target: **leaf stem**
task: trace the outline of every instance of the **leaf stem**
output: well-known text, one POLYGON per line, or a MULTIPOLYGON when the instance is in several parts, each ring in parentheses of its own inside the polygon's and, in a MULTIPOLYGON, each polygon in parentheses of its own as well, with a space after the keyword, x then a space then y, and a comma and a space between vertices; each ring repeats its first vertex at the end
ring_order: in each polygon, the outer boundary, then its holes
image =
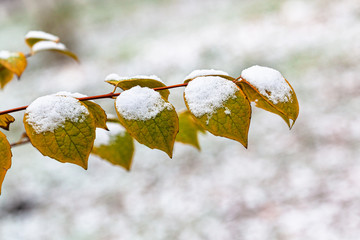
MULTIPOLYGON (((107 98, 113 98, 118 96, 122 93, 117 93, 111 92, 111 93, 99 95, 91 96, 86 97, 78 98, 80 101, 93 100, 107 98)), ((29 105, 25 106, 24 106, 6 110, 2 111, 0 111, 0 115, 21 111, 25 110, 28 106, 29 105)), ((167 86, 163 87, 153 88, 155 91, 159 91, 167 89, 177 88, 179 87, 183 87, 187 86, 187 83, 182 83, 184 84, 179 84, 167 86)))

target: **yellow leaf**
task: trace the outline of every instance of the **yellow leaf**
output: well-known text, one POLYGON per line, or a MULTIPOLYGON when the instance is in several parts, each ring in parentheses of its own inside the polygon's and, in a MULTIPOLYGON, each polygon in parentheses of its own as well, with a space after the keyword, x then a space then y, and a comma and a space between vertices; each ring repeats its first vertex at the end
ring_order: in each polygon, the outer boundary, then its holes
POLYGON ((299 113, 299 104, 295 92, 292 87, 286 79, 282 77, 281 73, 273 69, 265 67, 255 66, 244 70, 242 74, 242 79, 237 83, 244 92, 249 100, 255 102, 257 107, 258 107, 276 114, 283 118, 289 127, 291 129, 297 118, 299 113))
POLYGON ((157 92, 146 87, 144 88, 137 86, 121 93, 115 102, 115 106, 120 122, 137 141, 153 149, 154 148, 161 150, 167 153, 171 159, 172 156, 173 148, 176 135, 179 130, 179 122, 177 114, 173 106, 169 103, 157 92))
POLYGON ((8 114, 2 114, 4 115, 0 115, 0 128, 2 128, 6 130, 9 130, 9 127, 11 123, 15 121, 15 118, 8 114))
POLYGON ((88 158, 92 148, 95 137, 95 121, 93 117, 90 113, 85 104, 81 103, 79 100, 69 96, 49 95, 37 99, 27 107, 24 117, 24 123, 26 132, 33 146, 39 150, 44 156, 48 156, 62 162, 67 162, 76 164, 87 170, 88 158))
MULTIPOLYGON (((155 76, 143 76, 125 77, 121 77, 116 74, 111 74, 106 77, 106 82, 122 89, 123 90, 127 90, 135 86, 146 87, 151 88, 166 87, 166 86, 162 81, 155 76)), ((161 94, 167 101, 170 93, 169 89, 165 89, 158 92, 161 94)))
POLYGON ((122 167, 129 171, 131 167, 134 151, 134 143, 133 139, 119 123, 108 123, 110 131, 106 131, 102 129, 97 129, 96 133, 96 137, 94 147, 92 153, 111 163, 122 167))
POLYGON ((40 42, 36 42, 32 47, 32 54, 35 54, 44 51, 53 51, 58 52, 62 54, 66 55, 72 58, 76 61, 79 62, 79 60, 77 56, 73 53, 67 49, 65 45, 61 43, 50 41, 38 41, 40 42))
POLYGON ((4 51, 0 51, 0 65, 1 65, 6 68, 10 71, 17 75, 18 79, 21 76, 27 65, 27 60, 25 56, 22 52, 14 52, 4 51))
POLYGON ((12 158, 11 148, 9 143, 5 136, 1 131, 0 134, 0 177, 0 196, 1 194, 1 189, 3 181, 5 177, 7 171, 11 166, 11 156, 12 158))
POLYGON ((185 102, 187 107, 201 126, 206 130, 217 136, 220 136, 232 139, 240 142, 243 146, 247 148, 248 138, 248 133, 250 124, 251 112, 251 107, 249 102, 241 90, 232 81, 216 76, 209 76, 205 77, 199 77, 191 81, 185 89, 184 96, 185 102))
POLYGON ((25 41, 27 45, 31 48, 34 44, 40 41, 48 41, 59 42, 60 38, 52 34, 41 31, 30 31, 26 34, 25 39, 25 41))
POLYGON ((13 72, 12 72, 6 68, 4 66, 0 65, 0 88, 3 89, 7 83, 9 83, 13 78, 13 74, 14 76, 13 72))
POLYGON ((204 132, 204 129, 195 121, 193 117, 189 111, 185 110, 186 111, 183 111, 178 114, 179 118, 179 132, 176 137, 176 141, 191 145, 200 150, 200 146, 198 140, 198 132, 204 132))
POLYGON ((107 116, 104 110, 97 104, 91 101, 83 101, 82 103, 86 105, 88 108, 88 109, 94 118, 95 122, 95 126, 99 128, 108 129, 106 124, 107 118, 107 116))

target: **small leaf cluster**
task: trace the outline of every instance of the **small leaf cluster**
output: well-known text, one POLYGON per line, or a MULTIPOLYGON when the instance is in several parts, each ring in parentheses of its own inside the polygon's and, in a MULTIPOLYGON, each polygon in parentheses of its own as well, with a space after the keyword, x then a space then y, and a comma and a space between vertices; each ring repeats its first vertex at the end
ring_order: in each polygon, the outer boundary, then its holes
MULTIPOLYGON (((189 74, 180 85, 166 86, 157 76, 144 76, 122 77, 116 74, 109 74, 104 81, 114 86, 114 91, 108 94, 88 97, 78 93, 61 92, 51 95, 39 97, 26 107, 23 121, 26 134, 22 138, 23 142, 29 142, 44 155, 64 163, 72 163, 87 169, 89 155, 92 153, 111 163, 122 167, 127 170, 131 169, 134 152, 134 140, 150 148, 164 151, 171 159, 175 141, 191 145, 200 150, 198 133, 209 133, 237 141, 247 148, 252 108, 251 102, 255 102, 255 106, 279 115, 291 129, 300 111, 295 92, 287 80, 278 71, 266 67, 254 66, 244 70, 238 78, 231 77, 225 72, 218 70, 196 70, 189 74), (185 87, 183 97, 187 109, 178 113, 168 100, 170 88, 185 87), (117 116, 107 115, 101 106, 92 101, 99 98, 107 98, 114 99, 114 106, 117 116)), ((78 60, 75 54, 66 49, 57 36, 39 31, 30 31, 24 39, 32 51, 27 56, 46 50, 56 51, 78 60)), ((20 52, 14 53, 0 51, 0 86, 3 87, 12 79, 14 74, 20 77, 27 64, 26 55, 20 52)), ((11 165, 11 146, 4 134, 0 132, 0 189, 6 173, 11 165)), ((0 127, 9 131, 9 126, 15 119, 7 112, 0 113, 0 127)))

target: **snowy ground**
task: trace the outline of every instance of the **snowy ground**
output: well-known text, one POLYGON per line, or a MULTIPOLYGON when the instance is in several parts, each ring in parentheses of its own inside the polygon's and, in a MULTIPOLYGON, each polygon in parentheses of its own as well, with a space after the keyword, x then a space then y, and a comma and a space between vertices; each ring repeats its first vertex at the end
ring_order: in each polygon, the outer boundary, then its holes
MULTIPOLYGON (((90 95, 110 92, 113 88, 102 82, 106 75, 113 72, 123 75, 156 74, 168 84, 180 83, 184 77, 194 69, 211 68, 223 70, 237 77, 243 69, 256 64, 272 67, 282 72, 295 89, 300 103, 300 115, 293 129, 289 132, 281 117, 254 108, 249 137, 249 149, 244 149, 240 143, 206 134, 200 137, 202 151, 177 143, 172 161, 163 153, 137 144, 133 170, 129 173, 95 157, 91 157, 88 171, 44 157, 29 145, 13 148, 13 164, 5 179, 0 204, 0 239, 9 240, 64 240, 170 239, 259 240, 356 240, 360 238, 360 67, 360 6, 358 0, 327 1, 273 0, 238 1, 234 0, 210 1, 173 0, 169 1, 94 1, 60 1, 50 0, 39 2, 34 0, 0 1, 0 49, 27 51, 23 38, 28 30, 44 30, 59 35, 67 45, 79 55, 80 65, 65 57, 44 53, 30 59, 30 65, 19 82, 13 81, 0 94, 1 110, 28 104, 37 97, 60 91, 72 91, 90 95)), ((23 131, 21 113, 15 113, 16 121, 9 136, 11 141, 16 141, 23 131)), ((173 89, 169 98, 178 110, 184 108, 182 97, 183 89, 173 89)), ((98 100, 108 112, 113 112, 113 102, 109 100, 98 100)))

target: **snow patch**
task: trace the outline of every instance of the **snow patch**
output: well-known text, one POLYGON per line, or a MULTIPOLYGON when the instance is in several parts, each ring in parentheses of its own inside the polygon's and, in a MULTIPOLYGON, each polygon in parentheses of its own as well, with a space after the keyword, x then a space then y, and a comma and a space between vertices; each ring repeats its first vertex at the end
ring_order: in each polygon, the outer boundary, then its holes
POLYGON ((118 81, 126 80, 139 79, 151 79, 156 80, 162 83, 164 83, 158 76, 154 75, 139 75, 128 77, 130 76, 119 76, 119 75, 115 73, 110 73, 112 74, 107 75, 105 79, 105 81, 113 80, 118 81))
POLYGON ((231 110, 229 108, 225 107, 225 111, 223 112, 227 115, 230 115, 231 114, 231 110))
POLYGON ((68 96, 76 98, 80 98, 87 97, 87 95, 82 94, 75 92, 77 93, 73 93, 65 91, 62 91, 58 92, 52 95, 61 96, 68 96))
POLYGON ((119 135, 124 136, 126 132, 125 128, 121 125, 119 123, 115 123, 110 122, 106 124, 108 125, 107 126, 109 130, 109 131, 106 130, 101 128, 97 128, 96 131, 96 138, 94 144, 95 147, 98 147, 102 145, 109 145, 111 140, 111 137, 119 135))
POLYGON ((67 50, 66 46, 64 44, 60 43, 58 43, 50 41, 39 41, 33 45, 32 50, 35 52, 45 50, 58 50, 63 51, 67 50))
POLYGON ((13 55, 10 51, 5 50, 1 50, 0 53, 0 59, 4 59, 5 60, 9 58, 13 55))
POLYGON ((220 70, 208 69, 202 69, 200 70, 195 70, 191 72, 191 73, 186 76, 184 80, 192 79, 198 77, 202 76, 221 75, 229 76, 229 74, 225 72, 220 70))
POLYGON ((25 35, 25 39, 33 38, 38 39, 42 39, 50 41, 55 41, 55 42, 59 41, 59 37, 55 35, 41 31, 30 31, 25 35))
POLYGON ((185 98, 189 107, 189 109, 195 116, 199 118, 206 114, 210 117, 215 111, 223 106, 224 102, 231 98, 235 97, 235 94, 238 89, 236 85, 233 82, 220 77, 199 77, 189 82, 189 83, 185 89, 185 98))
POLYGON ((288 102, 291 98, 291 88, 279 71, 268 67, 264 67, 256 65, 242 71, 241 77, 254 86, 262 95, 266 96, 269 100, 275 104, 282 102, 288 102))
POLYGON ((48 132, 52 132, 56 129, 64 126, 66 121, 78 122, 82 122, 89 114, 89 110, 76 99, 72 97, 55 95, 46 95, 48 96, 39 97, 28 106, 25 113, 27 114, 26 121, 28 124, 32 126, 37 134, 48 132))
POLYGON ((140 120, 145 121, 156 117, 159 113, 165 109, 172 110, 172 105, 164 100, 162 98, 160 94, 152 89, 145 87, 136 86, 132 88, 123 92, 117 97, 116 102, 116 106, 117 110, 122 116, 124 118, 128 120, 140 120))

